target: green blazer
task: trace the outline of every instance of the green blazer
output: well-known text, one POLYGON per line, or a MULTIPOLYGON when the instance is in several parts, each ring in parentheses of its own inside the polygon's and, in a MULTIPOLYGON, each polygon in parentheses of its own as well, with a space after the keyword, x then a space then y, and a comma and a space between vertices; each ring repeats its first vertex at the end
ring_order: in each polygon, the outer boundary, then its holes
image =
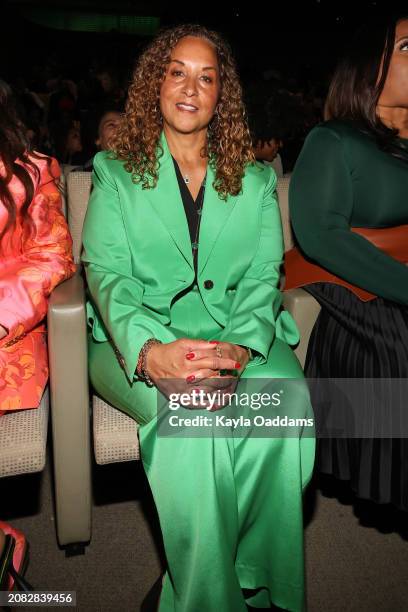
MULTIPOLYGON (((194 282, 194 271, 190 235, 173 162, 163 132, 160 141, 164 153, 159 162, 159 179, 156 188, 146 189, 132 182, 121 161, 112 159, 107 151, 98 153, 94 160, 93 186, 83 230, 83 260, 92 301, 87 304, 88 318, 96 341, 111 340, 130 382, 132 382, 141 346, 152 336, 168 343, 176 339, 170 329, 172 300, 194 282)), ((289 313, 281 310, 282 297, 278 287, 283 251, 283 244, 280 215, 275 192, 276 175, 270 167, 254 164, 247 167, 243 181, 242 193, 222 201, 213 187, 214 170, 208 166, 199 241, 197 282, 205 306, 210 314, 223 328, 217 339, 250 347, 257 356, 249 365, 265 363, 275 335, 292 345, 298 341, 298 331, 289 313)))

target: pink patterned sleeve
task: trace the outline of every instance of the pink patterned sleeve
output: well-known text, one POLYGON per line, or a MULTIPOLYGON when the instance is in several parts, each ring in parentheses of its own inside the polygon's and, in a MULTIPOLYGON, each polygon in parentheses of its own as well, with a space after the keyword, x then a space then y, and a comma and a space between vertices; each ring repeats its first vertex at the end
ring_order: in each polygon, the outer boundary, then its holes
POLYGON ((0 324, 9 332, 0 342, 0 347, 5 346, 17 336, 21 337, 38 325, 45 316, 47 311, 48 298, 53 289, 62 281, 72 276, 75 270, 72 254, 72 240, 61 207, 61 196, 54 180, 60 176, 60 170, 57 162, 54 158, 49 169, 44 160, 40 165, 40 179, 28 211, 34 224, 31 236, 25 241, 21 252, 10 258, 10 264, 3 268, 0 277, 0 324))

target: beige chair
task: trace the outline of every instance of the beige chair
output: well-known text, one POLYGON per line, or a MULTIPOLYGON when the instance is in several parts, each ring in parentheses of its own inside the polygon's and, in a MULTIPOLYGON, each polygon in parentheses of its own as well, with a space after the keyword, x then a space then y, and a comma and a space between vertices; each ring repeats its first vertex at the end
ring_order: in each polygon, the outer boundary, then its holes
MULTIPOLYGON (((55 289, 52 296, 48 315, 51 386, 51 400, 58 541, 67 547, 67 554, 82 552, 83 546, 91 537, 91 479, 90 404, 93 412, 93 443, 96 462, 101 464, 139 459, 139 448, 135 421, 96 396, 89 399, 87 367, 85 293, 82 275, 78 274, 55 289)), ((91 174, 84 172, 68 173, 67 182, 68 204, 68 220, 72 235, 75 261, 79 264, 81 248, 81 233, 91 186, 91 174)), ((302 341, 297 350, 300 359, 305 352, 308 337, 317 312, 313 298, 303 291, 299 290, 285 296, 286 307, 293 312, 301 327, 302 341)), ((278 189, 285 234, 285 244, 290 244, 290 230, 288 220, 288 180, 284 178, 279 181, 278 189)))
MULTIPOLYGON (((84 285, 80 269, 74 277, 57 287, 51 296, 48 314, 51 399, 57 534, 59 544, 66 547, 67 555, 84 552, 84 545, 91 539, 91 516, 92 496, 91 467, 90 402, 87 369, 87 334, 84 285)), ((96 462, 100 464, 137 459, 139 455, 137 431, 133 420, 95 396, 92 400, 93 416, 93 436, 96 462)), ((73 239, 74 261, 79 264, 81 247, 81 233, 91 186, 91 174, 86 172, 67 173, 68 221, 73 239)))

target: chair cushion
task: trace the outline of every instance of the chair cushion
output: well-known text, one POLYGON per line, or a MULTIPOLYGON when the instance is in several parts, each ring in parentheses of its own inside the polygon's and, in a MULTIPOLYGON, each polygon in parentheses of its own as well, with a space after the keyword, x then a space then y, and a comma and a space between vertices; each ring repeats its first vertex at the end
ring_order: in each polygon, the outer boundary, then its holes
POLYGON ((93 425, 95 458, 97 463, 101 465, 110 463, 135 460, 140 458, 139 445, 137 433, 138 424, 133 419, 96 396, 93 396, 93 425))
POLYGON ((42 471, 45 465, 47 432, 49 407, 49 400, 48 387, 46 387, 39 407, 35 409, 28 409, 9 413, 0 417, 0 477, 6 477, 21 474, 42 471))

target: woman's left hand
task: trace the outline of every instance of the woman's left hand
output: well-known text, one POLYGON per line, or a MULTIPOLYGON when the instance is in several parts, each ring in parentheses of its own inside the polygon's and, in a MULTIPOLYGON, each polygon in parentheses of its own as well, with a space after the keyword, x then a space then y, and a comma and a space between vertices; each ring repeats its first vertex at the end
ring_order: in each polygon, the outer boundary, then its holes
MULTIPOLYGON (((241 346, 226 342, 212 341, 209 342, 216 345, 217 356, 234 361, 236 366, 234 370, 228 370, 228 375, 233 376, 237 378, 241 375, 249 360, 249 357, 247 349, 241 346)), ((189 354, 188 358, 191 364, 196 364, 197 371, 200 371, 200 378, 196 377, 195 381, 206 379, 206 380, 220 377, 220 376, 224 378, 223 371, 219 371, 215 374, 210 370, 202 365, 208 357, 208 351, 203 350, 203 351, 198 350, 189 354)))

